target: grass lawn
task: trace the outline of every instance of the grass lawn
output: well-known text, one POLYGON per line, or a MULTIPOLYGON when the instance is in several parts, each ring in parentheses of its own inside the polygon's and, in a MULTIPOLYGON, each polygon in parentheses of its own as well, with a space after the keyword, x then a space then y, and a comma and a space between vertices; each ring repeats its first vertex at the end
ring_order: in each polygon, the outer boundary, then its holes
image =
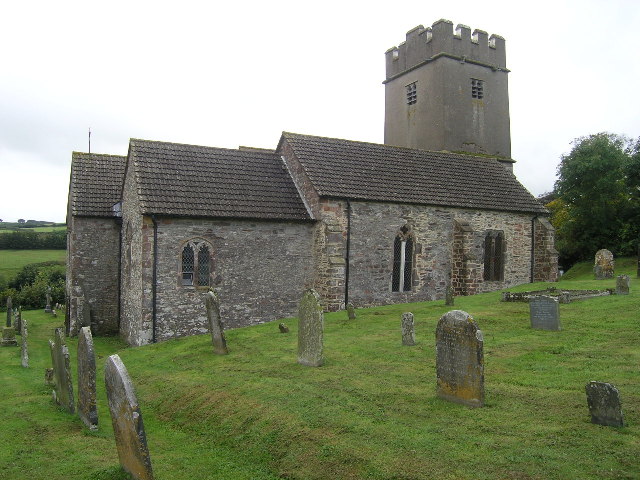
POLYGON ((30 232, 28 231, 37 232, 47 232, 62 231, 66 231, 67 226, 63 225, 64 226, 50 226, 27 228, 0 228, 0 234, 5 233, 11 233, 17 231, 30 232))
MULTIPOLYGON (((14 479, 92 479, 115 480, 128 478, 119 468, 101 371, 108 354, 119 353, 134 381, 141 407, 156 479, 528 479, 640 479, 640 280, 635 277, 635 260, 618 261, 615 272, 632 275, 631 294, 578 301, 561 307, 562 332, 531 330, 527 303, 500 303, 500 292, 457 298, 455 308, 472 313, 484 334, 486 407, 472 409, 436 398, 434 331, 439 317, 448 310, 443 301, 360 309, 356 321, 347 321, 346 312, 325 314, 325 365, 317 369, 296 364, 297 319, 286 319, 291 334, 280 334, 276 323, 226 331, 229 356, 214 356, 209 335, 172 340, 139 348, 128 348, 116 338, 94 338, 98 368, 99 431, 90 433, 75 415, 66 414, 52 403, 50 388, 43 386, 44 368, 51 365, 47 342, 54 326, 63 322, 39 311, 24 312, 30 331, 31 369, 20 368, 19 348, 0 348, 0 377, 5 395, 0 396, 0 405, 5 415, 0 433, 0 477, 14 479), (620 389, 627 426, 621 429, 590 424, 584 388, 589 380, 609 381, 620 389), (405 310, 415 313, 417 347, 401 347, 400 316, 405 310)), ((569 276, 555 284, 522 285, 511 291, 538 289, 551 285, 574 289, 615 287, 615 280, 594 281, 588 272, 569 276)), ((77 338, 67 339, 75 375, 77 338)))
POLYGON ((15 276, 23 266, 32 263, 36 263, 50 261, 65 261, 66 257, 66 250, 0 250, 0 278, 8 280, 15 276))

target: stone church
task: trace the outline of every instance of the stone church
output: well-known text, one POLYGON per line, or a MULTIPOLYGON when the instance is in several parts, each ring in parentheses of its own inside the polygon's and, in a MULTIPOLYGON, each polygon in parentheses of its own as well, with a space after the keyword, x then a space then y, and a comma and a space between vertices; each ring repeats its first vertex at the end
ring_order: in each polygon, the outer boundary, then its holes
POLYGON ((318 291, 328 312, 340 309, 350 302, 358 307, 442 299, 450 286, 457 295, 470 295, 534 281, 555 281, 557 274, 557 255, 547 210, 514 178, 512 167, 505 41, 502 37, 441 20, 426 28, 420 26, 406 33, 406 41, 386 52, 385 144, 378 144, 284 132, 273 150, 250 148, 228 149, 132 139, 126 156, 73 152, 68 209, 67 329, 72 336, 84 324, 91 324, 95 334, 120 334, 129 344, 140 345, 208 331, 203 297, 210 287, 218 291, 226 327, 239 327, 295 315, 302 290, 312 287, 318 291))

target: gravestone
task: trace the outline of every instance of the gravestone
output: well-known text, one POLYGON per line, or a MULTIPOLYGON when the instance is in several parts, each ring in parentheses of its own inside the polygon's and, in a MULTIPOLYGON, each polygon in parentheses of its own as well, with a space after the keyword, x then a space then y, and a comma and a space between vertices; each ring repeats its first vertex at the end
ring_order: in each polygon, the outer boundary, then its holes
POLYGON ((2 340, 0 345, 4 347, 17 346, 16 334, 14 327, 9 326, 5 326, 2 330, 2 340))
POLYGON ((51 363, 52 367, 45 369, 45 385, 55 387, 56 383, 55 382, 55 376, 54 372, 55 362, 55 343, 50 339, 48 340, 50 351, 51 359, 51 363))
POLYGON ((604 279, 613 278, 614 274, 614 259, 613 255, 609 250, 605 249, 601 249, 595 254, 594 271, 595 279, 600 280, 604 279))
POLYGON ((588 405, 592 423, 606 426, 623 427, 624 423, 619 393, 616 387, 611 384, 602 382, 592 381, 585 385, 588 405))
POLYGON ((532 296, 529 302, 531 328, 537 329, 557 331, 561 330, 559 303, 558 299, 550 296, 540 295, 540 296, 532 296))
POLYGON ((351 320, 355 320, 356 318, 356 311, 354 306, 352 303, 348 303, 347 306, 348 319, 351 320))
POLYGON ((28 346, 27 341, 28 333, 27 328, 27 324, 26 320, 20 322, 21 324, 21 363, 22 367, 27 368, 29 367, 28 346))
POLYGON ((20 333, 22 328, 22 313, 21 306, 17 306, 19 307, 17 309, 13 309, 14 311, 14 323, 16 331, 16 332, 20 333))
POLYGON ((54 386, 53 397, 56 403, 60 405, 70 413, 75 413, 75 406, 73 390, 73 381, 71 372, 69 352, 65 342, 64 332, 62 328, 56 328, 52 351, 54 375, 54 386))
POLYGON ((616 277, 616 295, 628 295, 630 290, 630 277, 627 275, 620 275, 616 277))
POLYGON ((279 329, 280 333, 289 333, 289 328, 284 323, 280 323, 279 325, 279 329))
POLYGON ((9 327, 12 325, 12 321, 11 317, 12 313, 12 298, 9 296, 6 301, 7 314, 6 317, 6 326, 9 327))
POLYGON ((436 361, 437 383, 437 396, 446 400, 474 407, 482 407, 484 403, 484 377, 483 336, 476 323, 468 313, 460 310, 453 310, 443 315, 438 322, 436 330, 436 361))
POLYGON ((125 366, 116 353, 107 358, 104 371, 106 390, 115 439, 120 463, 124 470, 128 472, 133 478, 141 480, 153 480, 153 475, 151 461, 147 444, 142 415, 131 379, 125 366))
POLYGON ((49 285, 46 290, 46 298, 45 313, 51 313, 52 309, 51 308, 51 288, 49 285))
POLYGON ((89 302, 84 295, 79 301, 79 307, 80 313, 79 317, 80 321, 80 328, 85 327, 91 327, 91 308, 89 302))
POLYGON ((406 312, 402 314, 401 320, 402 338, 402 345, 407 346, 412 346, 416 345, 415 337, 414 324, 414 315, 410 312, 406 312))
POLYGON ((53 386, 55 385, 54 376, 54 372, 53 368, 45 368, 45 375, 44 382, 45 386, 53 386))
POLYGON ((299 306, 298 350, 298 363, 302 365, 316 367, 322 366, 324 361, 323 356, 323 338, 324 318, 319 295, 315 290, 310 289, 305 291, 299 306))
POLYGON ((82 327, 79 332, 78 337, 77 359, 78 363, 78 412, 80 417, 83 422, 89 429, 94 430, 98 429, 98 420, 96 396, 96 366, 95 355, 92 336, 90 327, 82 327))
POLYGON ((453 306, 454 304, 454 290, 452 286, 448 286, 446 290, 446 294, 445 303, 446 306, 453 306))
POLYGON ((222 355, 228 354, 224 332, 224 326, 221 319, 219 298, 212 289, 206 295, 206 307, 210 331, 215 354, 222 355))

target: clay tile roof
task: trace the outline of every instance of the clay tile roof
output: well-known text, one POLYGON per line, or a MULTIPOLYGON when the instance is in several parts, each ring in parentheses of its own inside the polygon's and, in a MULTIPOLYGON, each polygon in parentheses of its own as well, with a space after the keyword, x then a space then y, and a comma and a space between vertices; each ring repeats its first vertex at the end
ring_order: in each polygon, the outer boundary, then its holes
POLYGON ((257 149, 238 150, 130 139, 129 160, 134 165, 142 210, 144 214, 198 217, 219 217, 294 220, 310 220, 310 216, 281 158, 272 151, 257 149))
POLYGON ((452 153, 421 150, 378 144, 296 134, 284 132, 282 140, 288 143, 320 196, 376 201, 409 203, 467 208, 534 213, 545 215, 549 213, 505 167, 494 158, 452 153))
POLYGON ((70 191, 69 199, 71 215, 78 216, 113 217, 114 215, 112 208, 114 204, 120 201, 121 192, 124 175, 126 160, 126 156, 72 152, 72 158, 70 191))

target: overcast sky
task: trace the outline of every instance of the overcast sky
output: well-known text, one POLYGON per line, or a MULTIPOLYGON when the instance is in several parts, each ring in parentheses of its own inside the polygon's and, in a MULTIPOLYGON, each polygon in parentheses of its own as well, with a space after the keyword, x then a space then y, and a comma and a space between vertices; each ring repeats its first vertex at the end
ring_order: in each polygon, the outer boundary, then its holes
POLYGON ((41 1, 19 0, 0 3, 0 218, 8 222, 21 218, 65 222, 71 151, 88 151, 88 128, 91 132, 91 152, 126 155, 130 137, 229 148, 241 145, 274 148, 282 131, 383 143, 385 51, 403 41, 407 31, 422 23, 425 27, 442 18, 505 37, 509 78, 512 149, 517 177, 535 196, 552 189, 560 156, 570 151, 573 138, 606 131, 640 138, 640 34, 640 0, 568 1, 383 1, 208 1, 41 1))

